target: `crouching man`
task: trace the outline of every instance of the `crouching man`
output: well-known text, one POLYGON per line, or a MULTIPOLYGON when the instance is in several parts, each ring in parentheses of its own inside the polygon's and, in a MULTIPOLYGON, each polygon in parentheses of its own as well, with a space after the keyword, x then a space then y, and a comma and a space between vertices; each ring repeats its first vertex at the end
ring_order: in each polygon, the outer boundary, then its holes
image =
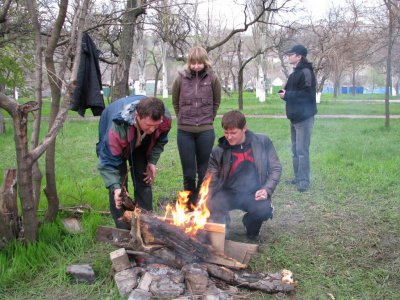
POLYGON ((130 96, 112 102, 102 113, 99 124, 99 141, 96 146, 99 163, 98 168, 106 186, 109 191, 110 210, 117 228, 130 229, 128 225, 118 220, 123 214, 121 194, 122 187, 127 185, 127 174, 130 169, 134 190, 134 198, 136 205, 147 210, 152 210, 152 185, 156 176, 156 165, 165 146, 168 141, 168 133, 171 127, 171 117, 163 102, 157 98, 141 96, 130 96), (129 170, 126 163, 129 162, 129 170))
POLYGON ((230 220, 229 211, 239 209, 246 212, 242 221, 246 229, 247 237, 252 240, 258 240, 262 223, 272 217, 273 210, 271 197, 280 179, 282 168, 277 154, 272 142, 266 135, 256 134, 247 129, 245 116, 241 112, 233 110, 224 114, 221 122, 225 135, 218 140, 218 145, 213 148, 210 158, 207 175, 211 176, 209 200, 207 204, 211 214, 210 221, 229 225, 230 220))

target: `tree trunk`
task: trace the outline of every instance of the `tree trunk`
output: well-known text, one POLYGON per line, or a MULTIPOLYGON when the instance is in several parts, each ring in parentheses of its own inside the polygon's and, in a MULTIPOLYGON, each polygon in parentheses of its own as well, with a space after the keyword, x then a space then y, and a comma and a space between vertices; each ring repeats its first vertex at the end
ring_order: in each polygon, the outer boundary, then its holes
POLYGON ((34 241, 37 239, 38 227, 38 221, 35 208, 36 204, 33 193, 32 170, 33 161, 29 152, 28 146, 27 129, 27 125, 28 113, 33 106, 27 105, 21 105, 23 106, 18 106, 19 116, 13 116, 14 126, 14 139, 16 143, 17 165, 18 173, 17 171, 18 192, 21 202, 24 234, 24 236, 27 241, 34 241), (26 106, 27 110, 22 107, 26 106))
POLYGON ((59 207, 59 199, 57 191, 56 179, 55 164, 55 141, 50 144, 46 152, 46 156, 45 160, 46 164, 46 185, 44 191, 47 199, 48 205, 47 212, 46 210, 45 220, 49 222, 53 222, 57 216, 59 207))
POLYGON ((163 88, 162 95, 163 99, 169 98, 168 97, 168 86, 167 67, 167 47, 167 43, 163 42, 162 45, 162 90, 163 88))
POLYGON ((355 96, 356 94, 356 72, 354 64, 352 67, 352 87, 353 87, 352 91, 352 95, 355 96))
POLYGON ((385 126, 387 129, 390 125, 390 120, 389 99, 390 95, 391 77, 391 62, 392 58, 393 36, 393 28, 394 18, 391 3, 390 1, 387 1, 386 5, 387 5, 389 15, 388 38, 387 58, 386 65, 387 65, 386 70, 386 79, 385 100, 385 126))
POLYGON ((5 120, 3 115, 1 111, 0 112, 0 134, 4 134, 6 131, 5 120))
POLYGON ((339 94, 340 84, 339 80, 335 80, 334 82, 334 86, 333 97, 336 99, 337 98, 339 94))
POLYGON ((3 249, 8 242, 18 237, 19 230, 18 213, 17 196, 17 192, 16 169, 7 169, 4 173, 3 185, 0 190, 0 250, 3 249))
MULTIPOLYGON (((1 111, 0 112, 0 134, 4 134, 6 131, 5 120, 3 115, 1 111)), ((1 93, 5 93, 5 85, 1 83, 0 84, 0 91, 1 93)))
MULTIPOLYGON (((45 166, 46 186, 44 190, 48 203, 48 208, 45 216, 46 221, 52 221, 56 218, 57 213, 54 216, 54 212, 59 212, 58 211, 59 200, 57 193, 55 176, 55 144, 56 140, 54 140, 49 146, 46 152, 45 166)), ((51 90, 52 100, 50 117, 49 121, 48 130, 51 128, 53 123, 54 123, 55 117, 58 113, 61 99, 61 92, 62 82, 58 79, 55 67, 53 58, 54 52, 46 53, 46 65, 48 72, 48 76, 51 90)))
POLYGON ((238 75, 238 109, 242 111, 243 109, 243 68, 240 68, 238 75))
POLYGON ((265 77, 264 72, 262 67, 262 63, 260 61, 260 64, 258 66, 258 74, 256 90, 256 95, 259 100, 259 102, 265 102, 265 77))
POLYGON ((138 16, 144 13, 145 9, 141 6, 144 1, 138 0, 126 0, 126 12, 123 17, 121 22, 123 23, 120 42, 120 51, 116 68, 115 77, 115 82, 114 87, 112 90, 112 101, 127 96, 129 93, 129 87, 128 83, 129 79, 129 72, 132 58, 133 48, 133 40, 136 20, 138 16))
POLYGON ((137 32, 136 49, 138 49, 136 53, 137 58, 138 56, 137 62, 139 77, 139 90, 138 94, 145 95, 147 94, 146 87, 146 59, 147 55, 146 54, 146 50, 144 46, 144 41, 143 36, 144 34, 142 26, 136 26, 137 32))
POLYGON ((239 70, 238 75, 238 106, 239 110, 243 110, 243 67, 243 63, 241 54, 241 50, 242 40, 239 40, 237 48, 237 54, 239 70))
MULTIPOLYGON (((36 2, 31 0, 27 1, 28 9, 30 13, 35 35, 35 65, 37 66, 35 69, 35 99, 39 106, 39 109, 33 113, 34 117, 33 128, 31 138, 31 149, 33 149, 38 145, 39 141, 39 137, 41 125, 42 92, 43 72, 42 46, 41 35, 41 28, 38 19, 36 2)), ((37 160, 33 165, 33 170, 32 175, 33 185, 35 204, 35 210, 37 210, 39 205, 41 190, 42 174, 39 167, 37 160)))
POLYGON ((159 80, 160 69, 157 68, 156 70, 155 77, 154 92, 153 96, 156 97, 157 97, 158 84, 159 80))

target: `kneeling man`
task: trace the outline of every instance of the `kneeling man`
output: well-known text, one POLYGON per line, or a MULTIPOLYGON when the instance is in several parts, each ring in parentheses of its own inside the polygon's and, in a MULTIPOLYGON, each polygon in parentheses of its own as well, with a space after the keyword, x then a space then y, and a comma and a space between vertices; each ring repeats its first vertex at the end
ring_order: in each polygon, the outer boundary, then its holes
POLYGON ((239 209, 246 212, 242 220, 247 232, 247 237, 252 240, 258 240, 262 223, 272 217, 273 210, 271 197, 280 179, 282 168, 278 156, 271 140, 265 135, 254 133, 247 128, 245 116, 239 111, 234 110, 226 113, 222 119, 222 125, 224 132, 224 137, 219 138, 218 145, 213 148, 210 158, 207 174, 211 176, 209 200, 207 204, 211 213, 210 221, 229 225, 230 220, 229 211, 239 209))

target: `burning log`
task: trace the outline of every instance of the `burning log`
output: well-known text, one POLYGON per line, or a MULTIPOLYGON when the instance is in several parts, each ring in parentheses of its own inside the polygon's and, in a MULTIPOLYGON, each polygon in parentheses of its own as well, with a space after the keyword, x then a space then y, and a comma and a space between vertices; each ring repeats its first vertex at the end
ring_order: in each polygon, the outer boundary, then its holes
POLYGON ((286 270, 276 273, 271 273, 265 274, 261 273, 235 272, 225 267, 218 266, 214 264, 205 264, 208 272, 212 277, 218 278, 228 283, 236 286, 240 286, 246 288, 260 290, 269 293, 276 293, 281 292, 288 293, 294 291, 295 287, 295 284, 293 280, 293 275, 290 271, 286 270), (289 282, 288 279, 292 279, 289 282))
POLYGON ((150 212, 137 208, 133 213, 131 236, 132 236, 132 244, 131 248, 135 250, 151 253, 161 249, 170 251, 169 257, 175 257, 175 261, 174 265, 181 266, 188 263, 199 262, 205 262, 209 261, 227 265, 234 268, 245 268, 246 266, 238 261, 225 255, 223 252, 218 251, 208 243, 208 237, 207 232, 199 231, 195 237, 189 235, 184 232, 184 229, 168 223, 164 221, 157 216, 150 212))

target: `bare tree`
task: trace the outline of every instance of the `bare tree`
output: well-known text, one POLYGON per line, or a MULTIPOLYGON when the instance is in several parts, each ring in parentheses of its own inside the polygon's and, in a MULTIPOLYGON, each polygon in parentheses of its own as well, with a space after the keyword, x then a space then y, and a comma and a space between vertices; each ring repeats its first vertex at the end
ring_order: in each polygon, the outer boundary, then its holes
MULTIPOLYGON (((39 109, 39 103, 35 101, 31 101, 21 105, 13 101, 4 94, 0 92, 0 107, 6 110, 11 116, 13 120, 14 130, 14 138, 16 147, 17 163, 17 173, 18 191, 21 203, 25 238, 28 242, 36 240, 38 232, 37 203, 35 197, 32 177, 33 167, 34 164, 54 141, 66 118, 74 90, 77 71, 77 66, 79 66, 80 52, 75 56, 70 83, 67 87, 62 108, 58 112, 51 127, 42 142, 35 147, 30 148, 28 145, 27 133, 28 125, 28 114, 33 111, 39 109)), ((78 11, 79 21, 77 25, 74 29, 82 30, 89 0, 85 0, 81 10, 78 11)), ((71 39, 71 42, 76 44, 72 48, 80 49, 81 35, 81 30, 75 39, 71 39)), ((59 23, 55 23, 54 27, 58 26, 62 27, 64 21, 62 18, 58 18, 59 23)), ((35 11, 31 11, 31 16, 33 19, 37 15, 35 11)), ((35 5, 30 2, 29 8, 35 10, 35 5)), ((60 6, 60 10, 68 8, 64 6, 60 6)), ((32 20, 33 23, 37 25, 36 20, 32 20)), ((57 41, 58 39, 53 35, 52 37, 57 41)), ((63 15, 61 11, 58 16, 63 15)))
POLYGON ((129 79, 129 72, 132 59, 133 49, 133 40, 135 32, 136 21, 139 16, 145 13, 145 6, 146 0, 126 0, 126 8, 124 13, 122 17, 122 26, 121 35, 119 41, 119 46, 120 46, 117 65, 115 73, 115 80, 114 87, 112 91, 112 99, 114 100, 129 95, 129 87, 128 83, 129 79))
POLYGON ((243 61, 242 54, 242 40, 239 40, 239 42, 237 48, 237 57, 239 66, 238 79, 238 108, 239 110, 243 110, 243 72, 246 65, 263 53, 269 49, 260 49, 244 60, 243 61))

